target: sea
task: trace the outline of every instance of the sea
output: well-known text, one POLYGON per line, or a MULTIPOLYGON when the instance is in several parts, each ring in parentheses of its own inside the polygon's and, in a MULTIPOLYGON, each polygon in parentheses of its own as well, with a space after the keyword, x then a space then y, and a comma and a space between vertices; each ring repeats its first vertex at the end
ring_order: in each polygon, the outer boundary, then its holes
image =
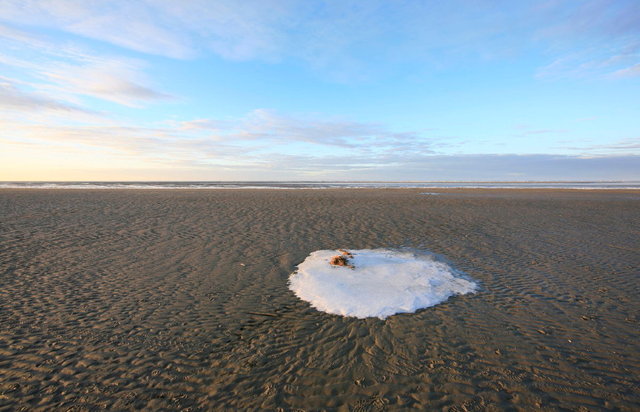
POLYGON ((588 190, 619 189, 629 189, 636 190, 640 189, 640 181, 509 181, 477 182, 463 181, 401 182, 357 181, 182 181, 147 181, 143 182, 123 181, 117 182, 79 181, 77 182, 0 182, 0 189, 187 189, 191 190, 198 189, 331 189, 399 189, 403 188, 422 189, 478 188, 491 189, 583 189, 588 190))

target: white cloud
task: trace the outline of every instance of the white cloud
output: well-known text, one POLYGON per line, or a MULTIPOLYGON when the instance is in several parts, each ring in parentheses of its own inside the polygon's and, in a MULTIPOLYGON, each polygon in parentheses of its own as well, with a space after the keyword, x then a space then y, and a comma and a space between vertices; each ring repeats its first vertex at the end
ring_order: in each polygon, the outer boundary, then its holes
POLYGON ((430 141, 412 132, 396 133, 380 125, 342 120, 318 120, 310 116, 284 116, 268 110, 256 110, 239 119, 204 119, 144 127, 121 124, 105 119, 79 125, 69 125, 63 120, 56 122, 25 118, 17 120, 0 115, 0 129, 13 131, 0 137, 0 146, 15 159, 31 151, 47 159, 42 163, 57 165, 61 168, 74 168, 74 163, 67 160, 73 155, 86 162, 74 169, 94 170, 86 160, 98 156, 117 173, 126 163, 155 170, 145 177, 149 179, 172 179, 172 170, 181 170, 180 175, 195 179, 268 179, 435 180, 476 180, 503 179, 507 176, 517 176, 523 179, 637 179, 640 172, 637 140, 622 141, 614 147, 590 150, 591 155, 546 155, 540 154, 518 155, 481 155, 441 154, 434 152, 430 141))
POLYGON ((45 95, 26 91, 19 88, 15 83, 4 77, 0 77, 0 106, 6 110, 30 111, 37 110, 58 111, 78 113, 88 113, 88 111, 79 107, 57 100, 51 98, 45 95))
POLYGON ((597 144, 565 147, 563 148, 584 153, 605 155, 615 153, 640 154, 640 137, 638 138, 629 138, 623 139, 607 144, 597 144))
POLYGON ((640 64, 636 63, 640 60, 640 41, 634 38, 626 39, 613 40, 605 46, 596 43, 594 47, 583 48, 566 54, 562 54, 547 65, 540 68, 536 74, 537 78, 553 78, 582 77, 601 77, 620 78, 640 75, 640 64))
POLYGON ((255 1, 238 2, 230 1, 132 1, 117 0, 106 2, 89 0, 80 2, 71 0, 22 0, 18 1, 8 0, 0 3, 0 14, 5 20, 20 24, 50 27, 109 43, 140 52, 178 58, 192 57, 203 45, 226 57, 235 59, 252 58, 258 55, 271 55, 279 34, 278 21, 291 11, 291 2, 255 1))
POLYGON ((230 60, 250 60, 277 61, 283 59, 300 59, 333 77, 362 78, 391 64, 420 61, 433 69, 471 58, 489 59, 527 54, 530 47, 540 46, 554 62, 541 70, 541 74, 550 74, 552 69, 564 72, 578 70, 577 66, 610 65, 615 71, 630 58, 637 60, 637 54, 626 49, 640 33, 640 3, 633 0, 608 1, 604 0, 555 2, 477 2, 461 1, 439 2, 330 1, 280 0, 211 0, 139 0, 86 1, 62 0, 6 0, 0 3, 0 19, 17 25, 48 27, 106 42, 135 51, 175 58, 188 58, 210 51, 230 60))
POLYGON ((396 133, 380 125, 338 120, 319 120, 312 117, 283 116, 269 110, 256 110, 241 118, 228 120, 204 119, 182 122, 169 122, 162 126, 145 127, 120 124, 108 119, 94 119, 89 123, 69 125, 66 119, 24 117, 18 120, 0 116, 0 125, 3 130, 12 130, 11 138, 5 137, 5 144, 21 144, 28 143, 37 145, 63 147, 75 150, 103 150, 115 156, 135 157, 138 161, 188 164, 193 167, 207 165, 245 166, 270 164, 275 159, 288 156, 298 158, 300 153, 315 153, 310 158, 336 158, 335 164, 339 164, 343 158, 370 164, 393 162, 393 158, 408 155, 422 155, 431 152, 428 141, 410 132, 396 133))
POLYGON ((612 73, 612 76, 617 77, 633 77, 640 76, 640 63, 635 64, 635 65, 617 70, 612 73))
POLYGON ((54 63, 46 67, 39 69, 39 74, 64 91, 68 93, 90 96, 129 106, 137 107, 146 102, 171 99, 171 96, 143 85, 146 81, 140 71, 142 64, 126 59, 104 58, 92 58, 70 64, 62 62, 54 63))
POLYGON ((81 96, 89 96, 133 107, 139 107, 146 103, 171 99, 170 95, 160 92, 149 86, 150 82, 144 72, 146 65, 142 60, 115 56, 100 56, 73 45, 65 44, 57 45, 44 38, 0 25, 0 39, 4 38, 7 45, 11 46, 0 52, 0 64, 21 69, 23 74, 33 79, 30 83, 31 87, 52 94, 56 94, 57 99, 67 99, 79 105, 81 96))
POLYGON ((396 153, 406 152, 431 153, 431 142, 414 132, 395 132, 380 124, 356 122, 343 119, 322 118, 311 116, 286 116, 267 109, 257 109, 240 118, 223 120, 201 119, 176 124, 177 129, 203 133, 212 141, 231 142, 248 147, 254 147, 264 153, 292 153, 302 150, 311 150, 318 153, 327 152, 344 152, 348 151, 375 156, 381 153, 396 153))
MULTIPOLYGON (((0 37, 0 65, 21 75, 8 74, 0 86, 0 106, 21 112, 21 119, 5 118, 1 129, 12 131, 1 136, 7 145, 32 144, 86 152, 105 150, 115 157, 195 167, 223 167, 235 170, 279 170, 306 175, 337 177, 337 173, 388 173, 390 178, 398 173, 435 173, 455 167, 475 167, 483 159, 503 164, 505 174, 526 173, 516 167, 519 158, 535 170, 535 157, 492 157, 436 156, 443 144, 413 131, 394 131, 384 125, 317 116, 291 116, 261 108, 236 119, 198 119, 155 126, 117 124, 114 119, 81 117, 88 96, 135 108, 172 98, 154 86, 148 74, 152 68, 138 52, 175 58, 190 58, 211 52, 230 60, 301 60, 337 80, 367 78, 370 73, 387 69, 400 77, 407 62, 411 70, 430 70, 473 59, 524 55, 529 47, 555 61, 539 72, 543 76, 638 76, 640 3, 632 1, 549 2, 526 5, 516 2, 422 2, 266 0, 231 1, 184 0, 99 1, 47 0, 0 0, 0 37), (59 32, 71 33, 125 48, 121 55, 100 55, 85 48, 91 42, 59 32), (36 34, 44 27, 51 36, 36 34)), ((532 128, 520 134, 543 136, 564 131, 532 128)), ((629 154, 638 149, 632 142, 610 150, 629 154)), ((103 44, 95 49, 115 50, 103 44)), ((548 157, 545 164, 556 161, 548 157)))
POLYGON ((108 2, 91 0, 84 1, 62 0, 7 0, 0 3, 0 15, 4 20, 20 24, 60 29, 68 32, 107 42, 126 48, 146 53, 159 54, 182 58, 192 54, 188 39, 177 30, 170 19, 163 21, 163 13, 145 2, 113 1, 108 2))

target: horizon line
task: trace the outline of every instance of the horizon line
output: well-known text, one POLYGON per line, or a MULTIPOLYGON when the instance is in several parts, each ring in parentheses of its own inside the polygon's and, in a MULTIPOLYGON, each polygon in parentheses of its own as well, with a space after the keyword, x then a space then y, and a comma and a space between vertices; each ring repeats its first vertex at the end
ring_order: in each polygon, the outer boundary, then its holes
POLYGON ((273 182, 282 183, 619 183, 640 182, 640 179, 620 180, 597 180, 592 179, 588 180, 0 180, 0 184, 13 183, 275 183, 273 182))

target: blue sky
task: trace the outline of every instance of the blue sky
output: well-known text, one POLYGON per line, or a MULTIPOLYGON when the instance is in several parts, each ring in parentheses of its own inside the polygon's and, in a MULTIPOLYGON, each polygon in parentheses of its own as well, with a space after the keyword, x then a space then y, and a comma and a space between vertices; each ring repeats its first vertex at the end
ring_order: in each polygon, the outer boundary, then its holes
POLYGON ((0 5, 0 180, 640 180, 640 1, 545 1, 314 1, 308 0, 204 1, 139 1, 1 0, 0 5))

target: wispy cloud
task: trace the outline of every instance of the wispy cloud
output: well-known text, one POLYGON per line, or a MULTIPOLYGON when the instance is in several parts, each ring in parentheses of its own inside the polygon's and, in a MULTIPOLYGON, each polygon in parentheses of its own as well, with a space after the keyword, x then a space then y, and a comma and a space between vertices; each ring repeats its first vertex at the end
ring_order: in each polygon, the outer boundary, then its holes
POLYGON ((587 2, 547 2, 548 10, 544 10, 547 16, 551 12, 555 14, 546 25, 540 27, 537 31, 539 39, 547 43, 548 54, 554 59, 538 71, 538 77, 554 78, 608 76, 626 73, 640 61, 640 3, 632 0, 624 0, 613 2, 605 0, 594 0, 587 2))
POLYGON ((344 120, 318 120, 311 116, 285 116, 265 109, 252 112, 239 119, 200 119, 184 122, 171 122, 147 127, 113 123, 107 119, 83 125, 53 124, 42 125, 40 121, 16 120, 0 116, 0 128, 13 131, 10 136, 5 136, 0 143, 7 151, 47 147, 39 153, 51 153, 52 159, 66 159, 65 153, 79 156, 97 151, 110 159, 110 164, 134 164, 156 169, 155 176, 169 178, 167 170, 191 171, 188 177, 203 179, 342 179, 419 180, 460 179, 473 180, 504 179, 510 176, 526 179, 637 179, 639 160, 638 141, 631 139, 601 150, 586 151, 573 155, 530 154, 526 155, 509 154, 503 155, 482 154, 472 155, 438 153, 429 139, 410 131, 396 132, 377 124, 361 123, 344 120), (304 150, 290 150, 298 144, 304 150))
POLYGON ((329 146, 347 148, 361 147, 367 145, 383 149, 391 146, 410 143, 421 139, 415 132, 396 133, 379 124, 357 122, 340 119, 329 119, 310 116, 285 116, 271 110, 257 109, 238 119, 222 121, 218 120, 199 120, 180 123, 179 127, 183 129, 191 129, 208 130, 210 137, 216 140, 266 142, 270 143, 287 144, 298 142, 329 146))
POLYGON ((6 78, 0 77, 0 107, 9 110, 29 111, 38 110, 44 110, 70 112, 77 113, 91 113, 88 110, 60 101, 51 98, 45 95, 29 92, 21 89, 13 82, 6 78))
POLYGON ((240 165, 254 162, 263 163, 277 157, 296 154, 296 145, 318 156, 341 158, 368 158, 373 162, 410 152, 415 153, 430 153, 429 141, 411 132, 395 133, 380 125, 337 120, 320 120, 309 117, 282 116, 272 111, 261 109, 252 112, 241 118, 228 120, 202 119, 178 123, 168 122, 163 125, 148 127, 118 124, 107 119, 71 126, 64 120, 55 122, 50 118, 44 126, 40 118, 33 120, 26 118, 18 120, 0 117, 0 123, 3 129, 12 131, 12 139, 5 140, 5 144, 30 142, 63 147, 105 149, 117 155, 135 156, 146 161, 173 162, 186 162, 194 166, 206 164, 233 164, 240 165))
POLYGON ((89 96, 133 107, 139 107, 144 103, 172 99, 173 97, 168 94, 157 91, 147 86, 143 85, 144 81, 143 76, 140 72, 141 64, 132 60, 108 58, 88 58, 83 61, 70 64, 61 62, 54 63, 38 69, 40 75, 65 93, 89 96))
POLYGON ((145 63, 138 59, 99 55, 73 45, 56 45, 44 38, 0 25, 0 39, 10 46, 0 52, 0 64, 20 69, 32 78, 31 86, 42 91, 54 92, 61 98, 69 98, 77 103, 80 96, 88 96, 134 107, 140 107, 145 103, 173 99, 171 95, 156 90, 148 85, 149 81, 144 73, 145 63))
POLYGON ((640 33, 640 3, 634 0, 609 1, 605 0, 582 1, 512 2, 476 2, 462 1, 436 2, 334 1, 274 0, 221 1, 191 0, 180 1, 162 0, 152 2, 116 0, 107 2, 61 0, 53 1, 27 0, 7 0, 0 3, 0 19, 19 25, 49 27, 145 53, 177 58, 189 58, 211 51, 226 59, 274 61, 300 58, 321 71, 337 76, 365 76, 394 62, 419 61, 434 69, 469 57, 489 59, 527 54, 532 45, 543 46, 551 60, 539 72, 540 77, 603 71, 613 72, 630 68, 638 62, 637 40, 640 33))
POLYGON ((185 57, 193 53, 186 37, 182 36, 169 19, 165 20, 163 14, 155 9, 153 5, 145 2, 130 2, 124 1, 102 2, 91 1, 81 2, 69 0, 56 1, 20 0, 8 0, 0 3, 0 13, 4 20, 22 24, 56 28, 72 33, 108 42, 122 47, 147 53, 167 55, 171 57, 185 57))
MULTIPOLYGON (((98 153, 117 160, 212 170, 246 171, 260 178, 267 170, 274 174, 334 178, 343 173, 361 178, 452 178, 463 175, 490 179, 493 174, 526 175, 526 166, 540 175, 572 165, 591 177, 583 165, 603 165, 614 156, 629 165, 639 149, 633 140, 607 144, 620 136, 634 136, 632 122, 597 140, 599 146, 557 149, 557 137, 578 141, 577 131, 562 130, 565 124, 542 109, 529 118, 522 106, 496 113, 509 105, 502 102, 507 87, 520 87, 518 96, 536 95, 521 77, 537 72, 539 78, 595 77, 618 83, 619 88, 640 74, 640 3, 634 0, 549 1, 535 2, 453 0, 445 2, 330 0, 220 0, 148 1, 0 0, 0 114, 3 147, 42 147, 41 155, 46 157, 50 147, 57 153, 98 153), (254 107, 297 107, 291 96, 295 93, 319 93, 318 101, 305 97, 302 110, 335 113, 348 105, 331 104, 355 96, 357 108, 346 108, 350 113, 382 113, 382 103, 390 109, 387 118, 410 125, 408 129, 328 115, 292 114, 254 107), (161 72, 172 90, 180 90, 193 99, 174 111, 160 105, 153 113, 134 109, 176 100, 158 84, 153 74, 161 72), (430 89, 423 84, 414 94, 407 79, 430 78, 432 73, 447 73, 430 89), (509 117, 536 119, 534 125, 508 131, 509 117), (326 77, 339 82, 370 81, 371 89, 332 84, 324 91, 326 77), (518 151, 520 155, 464 155, 456 153, 500 151, 518 151), (476 107, 494 106, 496 114, 480 121, 476 107), (532 155, 533 148, 564 151, 565 156, 532 155), (216 104, 209 105, 205 88, 217 91, 216 104), (495 69, 495 76, 481 86, 477 79, 495 69), (254 98, 237 97, 254 93, 246 79, 259 83, 254 98), (425 129, 432 118, 441 129, 437 134, 425 129), (495 96, 482 96, 495 83, 495 96), (602 158, 588 163, 579 155, 602 158), (177 62, 170 59, 201 59, 197 62, 177 62), (226 75, 231 86, 219 87, 226 75), (498 85, 506 72, 507 86, 498 85), (149 116, 166 117, 150 123, 149 116), (445 121, 434 119, 446 111, 445 121), (268 62, 262 65, 237 62, 268 62), (376 97, 365 103, 363 96, 376 97)), ((595 104, 569 116, 607 116, 595 104)))
POLYGON ((619 69, 615 71, 611 74, 613 77, 631 77, 640 76, 640 63, 638 63, 626 68, 619 69))
POLYGON ((605 46, 597 43, 595 46, 565 53, 556 58, 550 63, 540 68, 536 74, 537 78, 547 78, 554 79, 572 77, 578 78, 593 77, 601 77, 620 78, 636 76, 640 74, 639 64, 640 56, 640 42, 636 37, 613 42, 605 46))
MULTIPOLYGON (((567 149, 587 154, 604 154, 619 153, 621 152, 631 154, 640 154, 640 137, 636 138, 628 138, 607 144, 576 145, 563 147, 563 149, 567 149)), ((640 169, 640 165, 638 165, 639 171, 640 169)))

